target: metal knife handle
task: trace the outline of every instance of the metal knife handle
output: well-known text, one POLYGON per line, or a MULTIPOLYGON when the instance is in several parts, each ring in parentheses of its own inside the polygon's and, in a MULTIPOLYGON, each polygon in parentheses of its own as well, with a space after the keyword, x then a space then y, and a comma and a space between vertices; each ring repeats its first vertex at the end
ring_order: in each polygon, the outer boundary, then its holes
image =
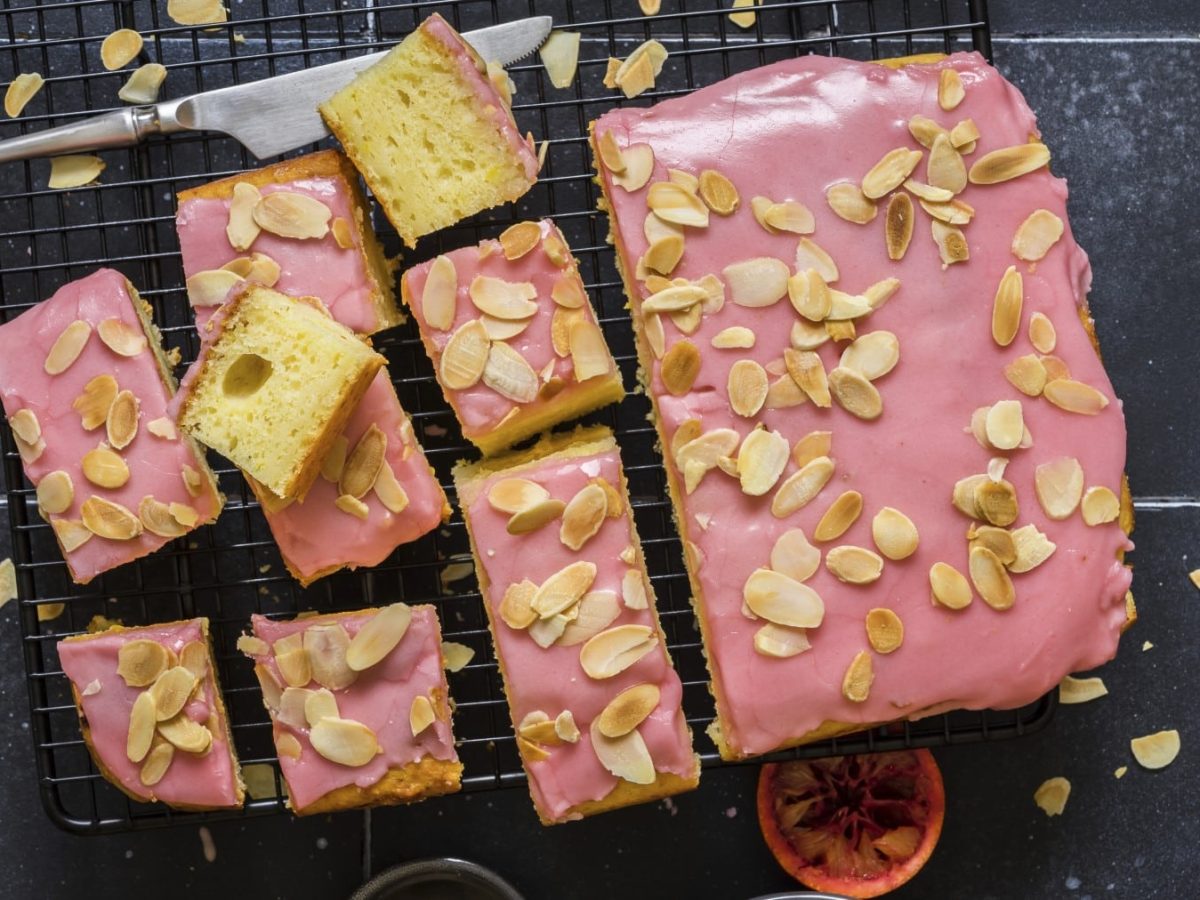
POLYGON ((148 135, 173 133, 186 129, 177 121, 176 112, 180 101, 169 101, 152 106, 133 107, 108 113, 69 124, 5 140, 0 142, 0 163, 32 158, 136 145, 148 135))

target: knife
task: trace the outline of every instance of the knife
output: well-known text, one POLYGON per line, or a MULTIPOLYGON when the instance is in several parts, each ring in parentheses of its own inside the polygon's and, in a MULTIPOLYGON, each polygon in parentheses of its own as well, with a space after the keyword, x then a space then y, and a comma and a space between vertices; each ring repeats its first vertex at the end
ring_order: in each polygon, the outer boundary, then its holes
MULTIPOLYGON (((275 77, 200 93, 181 99, 128 108, 0 142, 0 162, 135 145, 151 135, 195 131, 217 131, 236 138, 259 160, 320 140, 330 134, 316 107, 351 81, 355 75, 381 59, 388 51, 382 51, 275 77)), ((553 26, 550 16, 537 16, 466 32, 461 35, 483 59, 506 65, 533 53, 543 43, 553 26)))

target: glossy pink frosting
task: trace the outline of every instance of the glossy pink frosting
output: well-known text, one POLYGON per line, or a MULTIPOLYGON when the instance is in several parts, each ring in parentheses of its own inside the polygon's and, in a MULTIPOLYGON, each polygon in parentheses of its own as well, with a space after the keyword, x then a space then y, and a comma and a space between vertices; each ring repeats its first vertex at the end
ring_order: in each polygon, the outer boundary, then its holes
POLYGON ((168 804, 207 807, 239 807, 236 767, 227 739, 225 723, 218 721, 217 692, 211 664, 199 692, 185 710, 194 721, 209 724, 214 740, 205 754, 193 754, 177 750, 164 777, 153 787, 143 785, 138 777, 142 764, 129 761, 126 746, 130 715, 135 699, 146 689, 129 687, 117 673, 119 648, 135 639, 150 639, 179 653, 186 643, 205 640, 200 619, 195 620, 116 631, 85 640, 58 642, 58 653, 64 672, 80 694, 79 701, 90 728, 92 752, 126 791, 147 801, 156 799, 168 804), (100 691, 86 696, 82 693, 94 680, 100 683, 100 691))
MULTIPOLYGON (((414 739, 409 722, 409 710, 416 695, 447 697, 448 690, 440 653, 441 633, 433 606, 413 606, 410 625, 401 641, 381 662, 361 673, 351 686, 334 692, 341 717, 361 722, 373 730, 382 751, 365 766, 349 767, 331 762, 318 754, 308 741, 308 729, 296 730, 277 721, 272 724, 275 740, 288 731, 298 739, 302 749, 298 760, 281 754, 279 761, 294 809, 301 810, 335 789, 350 785, 367 788, 379 781, 390 768, 400 768, 426 757, 449 761, 457 761, 450 721, 439 718, 414 739)), ((329 622, 329 617, 275 621, 256 614, 251 619, 253 634, 269 644, 303 630, 318 621, 329 622)), ((375 613, 374 609, 336 616, 351 638, 375 613)), ((250 657, 268 667, 281 684, 285 684, 271 654, 250 657)), ((307 687, 314 689, 321 687, 313 681, 307 687)))
MULTIPOLYGON (((836 181, 857 182, 892 147, 920 148, 907 130, 909 117, 923 114, 947 128, 973 117, 982 135, 967 165, 992 150, 1025 142, 1037 130, 1035 117, 1018 91, 976 54, 957 54, 942 63, 893 68, 815 56, 773 64, 651 108, 615 110, 598 119, 596 133, 613 130, 619 145, 646 142, 655 150, 654 181, 667 179, 666 168, 718 169, 734 181, 743 203, 732 217, 712 216, 708 229, 686 229, 686 253, 674 275, 695 279, 750 257, 774 255, 794 270, 797 235, 768 234, 752 219, 750 197, 801 200, 816 216, 814 239, 840 266, 838 289, 855 294, 884 277, 897 276, 902 285, 886 305, 858 323, 858 334, 884 329, 900 337, 900 363, 877 383, 885 410, 875 423, 809 404, 741 419, 726 404, 726 378, 733 362, 746 356, 764 364, 780 358, 796 315, 786 297, 770 308, 749 309, 728 302, 692 336, 704 359, 693 389, 681 398, 665 394, 655 362, 651 385, 663 433, 668 436, 687 418, 701 418, 704 430, 729 426, 745 436, 757 419, 795 442, 812 430, 832 430, 836 475, 814 502, 782 521, 769 512, 770 499, 744 496, 737 482, 714 469, 681 505, 684 535, 699 546, 710 664, 723 696, 719 714, 723 737, 737 755, 761 754, 829 722, 870 723, 920 715, 932 708, 1018 707, 1054 687, 1065 674, 1101 665, 1116 651, 1130 574, 1115 557, 1132 546, 1116 523, 1087 528, 1078 514, 1062 523, 1047 519, 1034 494, 1034 466, 1062 455, 1078 458, 1089 484, 1119 491, 1125 458, 1125 430, 1120 403, 1077 315, 1090 283, 1090 265, 1069 230, 1037 266, 1019 262, 1009 250, 1017 226, 1037 208, 1048 208, 1066 223, 1067 184, 1044 169, 999 185, 969 185, 959 197, 976 208, 975 220, 965 228, 971 260, 942 270, 926 214, 918 208, 912 241, 901 263, 887 259, 882 215, 865 227, 841 220, 829 209, 823 193, 836 181), (824 599, 825 622, 809 632, 812 650, 785 660, 756 654, 751 637, 761 624, 742 615, 742 586, 785 529, 800 526, 808 536, 832 500, 846 488, 863 493, 864 515, 836 543, 872 548, 871 519, 882 506, 895 506, 916 522, 921 547, 904 562, 886 562, 882 577, 869 587, 841 584, 822 566, 808 582, 824 599), (1006 478, 1016 486, 1021 507, 1017 525, 1033 522, 1057 544, 1057 553, 1033 572, 1015 575, 1016 605, 999 613, 978 599, 958 613, 931 604, 927 572, 939 560, 967 572, 967 520, 950 505, 951 488, 958 478, 984 472, 993 453, 981 448, 966 429, 974 409, 1004 399, 1021 399, 1034 447, 1010 452, 1006 478), (1112 402, 1098 417, 1075 415, 1018 393, 1001 372, 1009 360, 1033 352, 1025 329, 1033 311, 1044 312, 1057 328, 1057 349, 1074 377, 1101 390, 1112 402), (852 703, 841 695, 842 675, 857 652, 867 648, 863 616, 876 605, 894 608, 906 626, 903 647, 889 655, 872 654, 876 679, 866 703, 852 703), (1024 274, 1025 306, 1021 331, 1010 348, 998 348, 990 334, 993 297, 1004 270, 1015 263, 1024 274), (967 97, 953 113, 940 110, 937 99, 938 72, 947 66, 959 70, 967 97), (708 345, 715 332, 733 325, 750 326, 758 336, 753 350, 714 350, 708 345)), ((645 250, 646 190, 628 194, 606 175, 616 238, 629 268, 645 250)), ((827 370, 835 366, 842 349, 831 341, 818 350, 827 370)), ((668 346, 681 335, 667 322, 668 346)), ((926 156, 913 176, 924 181, 926 156)))
MULTIPOLYGON (((465 511, 478 557, 490 583, 485 599, 490 609, 497 652, 502 664, 514 724, 538 709, 552 718, 569 708, 581 733, 577 743, 552 746, 548 760, 526 762, 534 801, 548 820, 563 820, 576 805, 608 796, 619 780, 601 765, 590 744, 589 725, 618 693, 640 683, 656 683, 662 695, 658 706, 638 728, 658 771, 693 778, 697 769, 680 707, 682 686, 661 644, 620 674, 600 682, 589 677, 578 662, 582 645, 566 646, 554 644, 544 650, 525 632, 512 629, 499 617, 499 607, 508 586, 527 578, 539 584, 566 565, 581 559, 595 562, 598 570, 591 591, 613 591, 620 601, 624 573, 630 568, 618 558, 633 539, 627 505, 624 516, 605 519, 598 532, 576 553, 560 542, 558 520, 530 534, 512 535, 505 530, 508 516, 493 509, 486 498, 491 485, 508 475, 502 472, 485 479, 476 498, 465 511)), ((522 468, 519 476, 543 485, 552 497, 566 502, 597 476, 619 487, 621 468, 616 449, 591 456, 547 461, 537 468, 522 468)), ((630 624, 657 627, 653 610, 629 610, 622 605, 620 614, 608 627, 630 624)))
MULTIPOLYGON (((505 342, 521 354, 537 374, 553 360, 554 366, 550 376, 563 379, 566 387, 549 399, 539 397, 528 403, 519 404, 494 391, 481 380, 466 390, 442 389, 461 422, 464 436, 469 438, 491 431, 519 405, 522 415, 529 415, 548 406, 568 406, 582 385, 574 380, 571 356, 558 357, 551 338, 552 319, 557 305, 550 297, 555 285, 562 278, 580 279, 572 261, 561 267, 553 264, 542 248, 546 236, 553 234, 566 246, 561 234, 550 220, 540 222, 543 242, 518 259, 510 261, 505 258, 499 241, 489 239, 476 246, 462 248, 445 254, 455 265, 458 287, 455 318, 449 330, 442 331, 430 327, 424 317, 421 299, 433 260, 408 269, 403 275, 404 295, 419 326, 424 343, 437 367, 443 350, 453 334, 461 325, 482 315, 469 296, 469 289, 474 278, 481 275, 515 283, 530 282, 536 290, 538 309, 529 325, 518 335, 505 342)), ((581 309, 587 321, 597 322, 589 301, 581 309)))
MULTIPOLYGON (((192 198, 178 205, 176 221, 185 277, 190 277, 201 271, 218 269, 235 258, 257 252, 271 257, 280 267, 280 275, 274 289, 296 296, 316 296, 322 300, 336 319, 359 333, 372 333, 380 327, 377 310, 372 298, 372 278, 366 268, 356 227, 350 228, 355 247, 343 249, 338 246, 331 231, 322 239, 295 240, 262 231, 247 251, 234 251, 226 234, 231 198, 192 198)), ((343 218, 354 225, 355 217, 351 193, 344 180, 334 176, 320 176, 283 183, 262 185, 258 189, 263 196, 280 190, 311 196, 330 208, 333 218, 343 218)), ((203 337, 206 333, 203 327, 214 311, 213 307, 194 308, 197 326, 203 337)))
MULTIPOLYGON (((195 508, 201 524, 213 520, 220 510, 220 499, 205 486, 200 496, 190 496, 181 475, 185 465, 202 472, 204 466, 184 439, 166 440, 150 433, 146 423, 165 416, 171 396, 162 381, 157 361, 149 345, 133 358, 117 354, 104 344, 95 329, 102 320, 116 318, 140 334, 142 327, 133 307, 124 276, 115 270, 103 269, 63 286, 51 297, 0 328, 0 392, 7 417, 26 407, 37 416, 47 448, 36 461, 24 464, 27 477, 36 485, 49 471, 64 470, 71 476, 75 496, 69 509, 50 518, 80 519, 80 505, 93 494, 121 504, 136 515, 141 498, 150 494, 163 503, 179 502, 195 508), (106 438, 104 426, 86 432, 72 403, 90 379, 104 373, 114 376, 120 389, 133 391, 140 403, 139 430, 131 443, 119 452, 130 470, 130 478, 121 488, 103 489, 84 479, 81 458, 106 438), (44 372, 43 361, 63 330, 76 319, 91 323, 93 330, 78 358, 68 369, 54 376, 44 372)), ((67 557, 74 580, 84 584, 100 573, 153 552, 170 540, 145 531, 138 537, 123 542, 94 536, 67 557)))

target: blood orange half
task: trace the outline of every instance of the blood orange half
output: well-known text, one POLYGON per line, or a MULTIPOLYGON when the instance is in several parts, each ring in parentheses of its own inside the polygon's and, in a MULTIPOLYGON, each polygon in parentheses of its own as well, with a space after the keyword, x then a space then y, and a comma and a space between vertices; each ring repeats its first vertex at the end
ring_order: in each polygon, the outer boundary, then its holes
POLYGON ((939 840, 944 817, 944 789, 941 774, 931 753, 920 750, 766 764, 761 769, 757 794, 758 819, 766 842, 784 870, 810 888, 857 898, 875 898, 904 884, 922 868, 939 840))

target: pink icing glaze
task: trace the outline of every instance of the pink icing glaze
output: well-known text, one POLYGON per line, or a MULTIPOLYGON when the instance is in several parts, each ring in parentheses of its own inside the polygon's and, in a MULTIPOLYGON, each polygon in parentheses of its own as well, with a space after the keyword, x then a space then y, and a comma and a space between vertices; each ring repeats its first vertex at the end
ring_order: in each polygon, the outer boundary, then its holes
MULTIPOLYGON (((542 242, 518 260, 506 260, 498 240, 485 240, 477 247, 462 248, 446 254, 456 267, 458 287, 455 318, 449 331, 440 331, 429 326, 424 317, 421 299, 433 260, 406 270, 402 277, 405 287, 404 295, 420 328, 424 343, 436 366, 440 363, 441 354, 452 335, 461 325, 482 315, 469 297, 469 288, 474 278, 481 275, 516 283, 531 282, 537 292, 538 309, 529 325, 520 334, 506 342, 523 356, 535 372, 542 373, 543 368, 553 360, 555 366, 548 376, 563 379, 567 386, 549 399, 537 398, 530 403, 518 404, 494 391, 481 380, 466 390, 443 390, 462 424, 464 436, 470 438, 490 431, 519 406, 523 416, 554 406, 567 407, 583 385, 574 380, 572 359, 556 355, 551 337, 552 318, 557 305, 551 298, 552 289, 561 278, 575 279, 581 292, 584 286, 572 261, 563 267, 555 266, 543 250, 544 239, 552 233, 565 244, 561 234, 550 220, 542 220, 542 242)), ((596 322, 590 302, 584 304, 582 311, 587 320, 596 322)), ((609 373, 615 369, 615 363, 610 363, 609 373)))
POLYGON ((539 167, 536 156, 517 128, 511 113, 501 97, 486 75, 480 72, 476 64, 477 55, 466 46, 460 35, 438 14, 433 14, 423 21, 420 28, 426 35, 436 40, 452 53, 458 62, 463 79, 471 85, 476 97, 512 150, 521 160, 527 178, 531 184, 536 181, 539 167))
MULTIPOLYGON (((140 334, 141 325, 132 305, 125 277, 112 269, 104 269, 63 286, 51 297, 0 328, 0 394, 8 417, 24 407, 35 412, 47 447, 38 460, 25 465, 26 476, 36 485, 47 473, 62 469, 71 476, 75 499, 65 512, 50 518, 80 519, 80 505, 93 494, 124 505, 136 515, 140 500, 148 494, 165 503, 176 502, 192 506, 198 512, 200 524, 214 520, 220 509, 219 499, 205 487, 199 497, 191 497, 180 475, 185 464, 200 472, 205 468, 184 439, 165 440, 148 432, 147 422, 166 416, 170 394, 163 384, 155 357, 149 346, 132 358, 119 355, 104 345, 95 329, 103 319, 117 318, 140 334), (139 429, 132 442, 120 452, 130 471, 130 479, 118 489, 101 489, 85 479, 81 465, 84 454, 106 439, 104 425, 88 433, 72 404, 88 381, 103 373, 112 374, 121 390, 130 389, 140 401, 139 429), (78 358, 65 372, 52 376, 44 372, 43 361, 63 330, 76 319, 90 323, 94 329, 78 358)), ((169 540, 145 531, 139 537, 121 542, 94 536, 67 557, 74 580, 84 584, 98 574, 153 552, 169 540)))
POLYGON ((80 694, 80 702, 91 731, 92 752, 127 791, 147 801, 157 799, 169 804, 208 807, 239 807, 234 758, 226 738, 225 723, 215 720, 219 713, 216 706, 217 689, 211 666, 199 692, 186 710, 191 719, 210 724, 213 740, 209 752, 199 755, 177 750, 165 775, 153 788, 142 785, 139 776, 142 763, 132 763, 125 752, 130 713, 136 697, 146 689, 129 687, 117 673, 119 649, 134 639, 150 639, 177 652, 188 642, 204 640, 201 619, 112 632, 85 640, 59 642, 57 651, 65 673, 80 694), (81 696, 92 680, 99 680, 100 691, 89 696, 81 696))
MULTIPOLYGON (((506 626, 497 612, 507 587, 526 578, 539 584, 567 564, 584 558, 596 562, 598 570, 591 591, 612 590, 620 600, 626 566, 618 557, 633 540, 628 515, 606 519, 597 533, 576 553, 560 541, 558 520, 529 535, 510 535, 506 529, 507 516, 493 509, 486 499, 489 487, 508 473, 499 473, 484 481, 475 500, 464 510, 480 560, 490 583, 485 598, 491 612, 497 651, 502 663, 514 723, 519 723, 529 713, 540 709, 552 718, 569 708, 581 733, 578 743, 553 746, 548 759, 526 763, 535 802, 547 818, 560 821, 577 804, 606 797, 619 781, 601 765, 590 745, 589 725, 618 693, 634 685, 647 682, 658 685, 662 694, 658 707, 639 728, 657 771, 693 778, 696 767, 680 707, 682 687, 662 645, 619 674, 603 681, 592 680, 578 662, 582 645, 539 647, 527 633, 506 626)), ((536 468, 522 469, 519 476, 542 484, 554 498, 568 501, 593 478, 602 477, 614 486, 620 485, 621 467, 616 449, 592 456, 548 461, 536 468)), ((629 610, 622 605, 620 614, 608 628, 631 623, 657 627, 652 610, 629 610)))
MULTIPOLYGON (((919 715, 933 708, 1017 707, 1053 687, 1067 673, 1099 666, 1115 654, 1130 575, 1115 556, 1132 546, 1116 523, 1089 529, 1078 515, 1061 523, 1047 519, 1034 495, 1034 466, 1059 456, 1075 456, 1088 483, 1119 491, 1126 452, 1122 408, 1076 314, 1091 281, 1088 261, 1069 230, 1037 266, 1019 262, 1010 252, 1011 237, 1025 217, 1042 206, 1066 221, 1066 183, 1044 170, 995 186, 969 185, 960 197, 976 208, 976 219, 965 228, 971 259, 942 270, 925 212, 918 210, 914 236, 903 262, 888 261, 882 215, 865 227, 834 216, 823 196, 829 184, 860 178, 892 147, 920 148, 907 131, 907 119, 920 113, 947 127, 972 117, 983 135, 967 166, 991 150, 1021 143, 1037 132, 1035 118, 1018 91, 975 54, 958 54, 939 64, 892 68, 819 57, 785 61, 651 108, 614 110, 597 121, 596 134, 612 129, 620 143, 649 142, 655 153, 654 181, 666 179, 666 168, 719 169, 736 183, 743 205, 729 219, 713 216, 708 230, 687 229, 685 256, 673 275, 695 279, 746 258, 770 254, 794 267, 796 235, 769 235, 753 221, 749 199, 755 195, 803 201, 816 216, 814 240, 834 257, 842 276, 834 287, 853 294, 890 275, 902 283, 888 304, 858 323, 858 334, 883 329, 899 335, 898 367, 876 383, 885 403, 882 417, 872 424, 839 408, 821 410, 809 405, 761 413, 759 420, 794 442, 812 430, 832 430, 836 475, 815 501, 783 521, 770 515, 768 497, 745 497, 736 481, 714 469, 683 504, 681 524, 704 558, 697 573, 704 595, 709 659, 724 699, 718 709, 723 736, 735 754, 760 754, 829 722, 872 723, 919 715), (852 487, 864 494, 864 515, 835 543, 872 547, 870 519, 885 504, 903 510, 920 529, 920 548, 904 562, 887 562, 881 579, 867 587, 841 584, 823 567, 807 582, 824 598, 825 622, 809 632, 813 650, 783 661, 753 651, 751 637, 761 624, 741 615, 743 583, 754 568, 765 565, 777 535, 799 525, 808 536, 834 497, 852 487), (931 604, 927 570, 939 559, 967 572, 967 519, 952 508, 949 495, 956 479, 983 472, 991 454, 966 433, 973 409, 1003 399, 1021 399, 1034 447, 1010 452, 1006 477, 1018 491, 1021 525, 1032 522, 1059 546, 1052 558, 1030 573, 1015 575, 1016 605, 999 613, 978 599, 959 613, 931 604), (1113 402, 1096 417, 1073 415, 1017 392, 1002 375, 1003 364, 1032 350, 1025 328, 1033 311, 1046 313, 1058 330, 1057 350, 1075 378, 1098 388, 1113 402), (888 656, 873 654, 876 679, 866 703, 851 703, 841 693, 842 676, 855 653, 866 648, 863 615, 877 605, 895 609, 906 626, 903 647, 888 656), (1024 275, 1025 307, 1021 332, 1009 349, 998 348, 989 333, 993 296, 1004 270, 1015 262, 1024 275), (936 101, 939 70, 958 69, 967 97, 954 112, 943 112, 936 101)), ((703 351, 702 373, 683 398, 665 394, 655 363, 652 384, 663 434, 670 435, 689 417, 702 418, 704 430, 730 426, 745 436, 755 421, 734 416, 726 402, 727 372, 736 359, 750 357, 763 364, 780 358, 796 315, 786 298, 770 308, 749 310, 729 302, 691 337, 703 351), (759 340, 750 351, 710 349, 712 335, 734 324, 753 328, 759 340)), ((646 189, 629 194, 605 176, 613 204, 614 231, 628 266, 645 251, 646 189)), ((830 342, 818 350, 827 369, 834 367, 841 350, 830 342)), ((668 345, 681 337, 667 322, 668 345)), ((925 181, 925 159, 913 176, 925 181)))
MULTIPOLYGON (((225 233, 231 198, 192 198, 180 204, 175 218, 186 278, 201 271, 218 269, 235 258, 257 252, 271 257, 280 267, 280 277, 274 289, 297 296, 316 296, 322 300, 336 319, 359 333, 371 333, 381 327, 372 297, 373 283, 362 256, 357 231, 351 227, 354 248, 341 249, 330 232, 322 239, 297 240, 285 238, 263 231, 248 250, 240 252, 232 248, 225 233)), ((341 177, 324 176, 258 187, 261 194, 288 191, 313 197, 329 207, 333 217, 355 222, 351 193, 341 177)), ((214 311, 213 307, 194 308, 197 326, 202 336, 207 336, 203 327, 214 311)))
MULTIPOLYGON (((413 699, 419 694, 447 697, 448 690, 440 653, 441 633, 433 606, 414 606, 410 626, 398 645, 380 663, 361 673, 351 686, 334 692, 341 717, 361 722, 374 731, 382 751, 367 765, 353 768, 328 761, 313 750, 305 729, 297 730, 276 721, 272 726, 276 743, 285 732, 291 732, 303 747, 299 759, 281 755, 280 764, 294 808, 301 810, 331 791, 352 784, 366 789, 377 782, 391 768, 400 768, 426 757, 450 761, 457 761, 449 718, 439 718, 414 739, 409 722, 409 712, 413 699)), ((317 621, 310 618, 277 622, 256 614, 251 618, 253 634, 270 644, 305 629, 317 621)), ((351 638, 376 612, 370 610, 336 616, 351 638)), ((285 683, 271 655, 250 657, 269 668, 281 684, 285 683)), ((314 690, 321 686, 313 682, 307 686, 314 690)), ((329 622, 329 616, 318 621, 329 622)))

